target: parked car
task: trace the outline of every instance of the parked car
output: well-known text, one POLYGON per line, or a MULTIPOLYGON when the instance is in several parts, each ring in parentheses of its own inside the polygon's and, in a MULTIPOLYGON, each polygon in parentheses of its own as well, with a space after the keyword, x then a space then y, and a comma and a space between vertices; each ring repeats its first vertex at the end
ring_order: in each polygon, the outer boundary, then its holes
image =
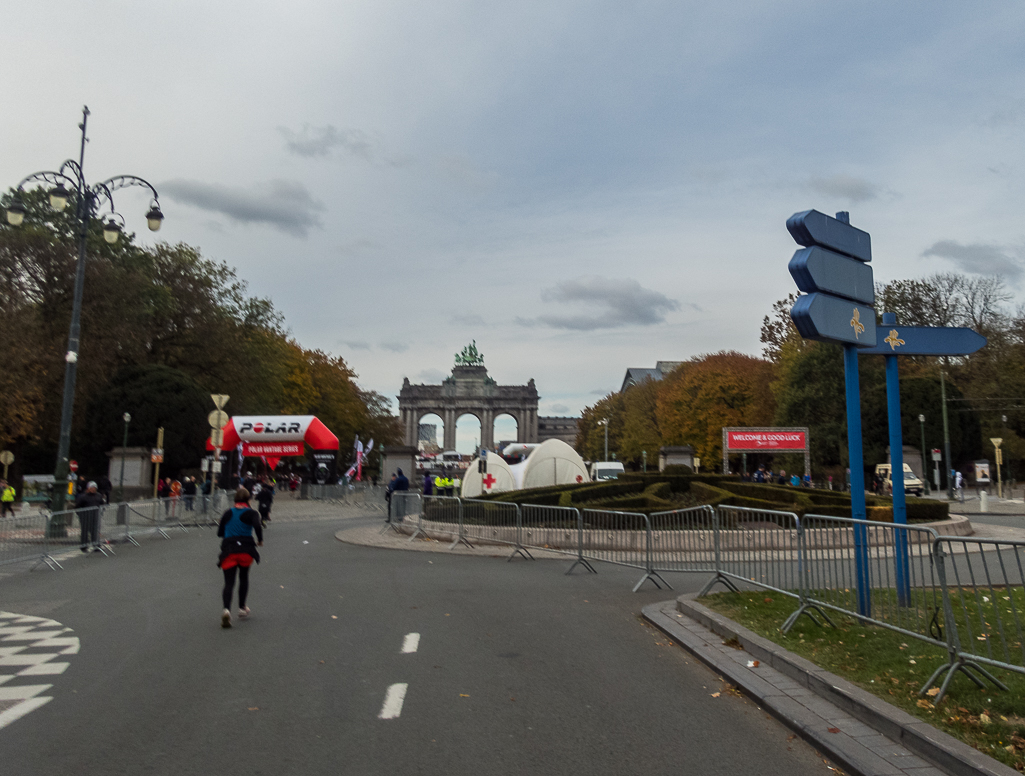
POLYGON ((591 477, 592 481, 599 481, 613 479, 617 479, 619 475, 625 471, 624 465, 620 462, 596 462, 591 465, 591 477))

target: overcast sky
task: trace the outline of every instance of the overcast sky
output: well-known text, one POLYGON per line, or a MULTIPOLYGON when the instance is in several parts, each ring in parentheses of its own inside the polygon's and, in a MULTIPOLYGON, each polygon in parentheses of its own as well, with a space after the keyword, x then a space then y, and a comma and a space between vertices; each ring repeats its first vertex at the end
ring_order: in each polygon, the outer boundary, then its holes
MULTIPOLYGON (((92 110, 85 172, 91 181, 130 172, 157 184, 166 220, 160 238, 192 245, 236 267, 254 294, 271 297, 300 343, 345 357, 364 386, 394 397, 405 378, 434 383, 450 371, 455 353, 474 338, 493 377, 506 384, 538 383, 542 414, 573 414, 620 385, 626 369, 730 348, 756 355, 761 318, 795 286, 785 267, 795 247, 784 226, 788 216, 803 209, 851 210, 852 223, 872 233, 875 279, 884 281, 950 270, 1003 274, 1021 301, 1025 236, 1022 226, 1025 107, 1025 4, 1012 2, 721 2, 451 1, 243 2, 40 1, 7 5, 0 26, 0 181, 5 187, 76 154, 81 105, 92 110)), ((146 201, 125 192, 118 208, 144 241, 146 201)))

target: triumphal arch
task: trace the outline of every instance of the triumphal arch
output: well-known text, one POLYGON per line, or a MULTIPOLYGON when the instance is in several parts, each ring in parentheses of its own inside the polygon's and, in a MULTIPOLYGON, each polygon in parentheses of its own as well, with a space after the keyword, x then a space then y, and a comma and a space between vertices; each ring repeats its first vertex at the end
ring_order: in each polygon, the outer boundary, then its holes
POLYGON ((417 447, 420 419, 433 412, 443 418, 444 430, 443 450, 453 450, 456 444, 456 421, 466 413, 477 417, 481 424, 481 447, 494 448, 493 430, 495 418, 506 413, 517 421, 517 442, 538 442, 538 395, 533 379, 521 386, 501 386, 488 376, 482 354, 478 352, 474 342, 457 355, 451 375, 439 385, 413 384, 406 377, 399 395, 399 410, 406 446, 417 447))

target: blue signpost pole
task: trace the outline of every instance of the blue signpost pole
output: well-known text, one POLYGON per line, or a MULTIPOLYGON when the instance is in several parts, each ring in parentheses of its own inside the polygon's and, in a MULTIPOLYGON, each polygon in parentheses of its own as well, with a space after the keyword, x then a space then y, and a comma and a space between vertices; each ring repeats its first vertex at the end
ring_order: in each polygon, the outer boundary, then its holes
MULTIPOLYGON (((858 347, 850 344, 844 344, 844 357, 851 493, 852 517, 857 520, 865 520, 867 516, 865 496, 860 403, 860 384, 858 368, 858 347)), ((859 614, 871 617, 871 588, 868 555, 868 541, 866 525, 855 524, 854 531, 856 578, 859 614)))
MULTIPOLYGON (((885 364, 890 456, 893 510, 893 522, 897 525, 907 525, 907 520, 903 465, 903 440, 900 407, 898 357, 890 354, 884 356, 885 364)), ((899 604, 906 607, 910 601, 908 542, 907 531, 897 528, 895 532, 895 581, 899 604)), ((896 314, 883 312, 882 319, 883 326, 896 326, 896 314)))

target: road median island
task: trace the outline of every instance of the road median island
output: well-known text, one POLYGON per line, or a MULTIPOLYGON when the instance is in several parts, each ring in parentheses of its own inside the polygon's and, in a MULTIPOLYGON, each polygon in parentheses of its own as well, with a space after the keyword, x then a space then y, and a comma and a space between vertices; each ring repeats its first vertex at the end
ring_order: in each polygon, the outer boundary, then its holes
POLYGON ((837 628, 819 626, 803 618, 786 635, 778 629, 797 604, 794 599, 768 590, 717 593, 697 600, 692 595, 677 599, 677 611, 739 646, 753 658, 767 664, 948 773, 1011 773, 1008 767, 1025 772, 1025 675, 1008 671, 997 673, 1010 690, 979 689, 962 676, 956 677, 946 697, 938 705, 918 694, 926 678, 948 658, 943 648, 883 627, 868 626, 834 611, 829 614, 837 628))

